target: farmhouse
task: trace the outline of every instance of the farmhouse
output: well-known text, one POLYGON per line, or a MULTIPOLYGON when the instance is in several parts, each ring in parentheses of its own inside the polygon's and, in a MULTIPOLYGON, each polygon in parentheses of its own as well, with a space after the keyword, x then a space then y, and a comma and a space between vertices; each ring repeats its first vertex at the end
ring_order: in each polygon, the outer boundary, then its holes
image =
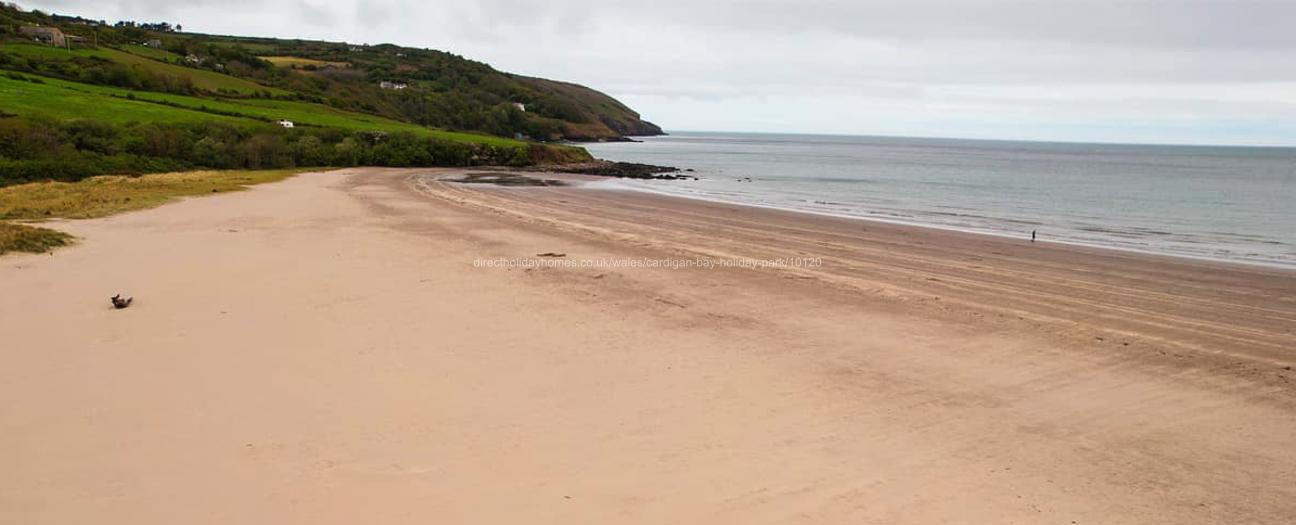
POLYGON ((278 121, 279 125, 284 128, 293 128, 295 127, 293 122, 289 120, 283 119, 282 119, 278 121))
POLYGON ((143 46, 158 49, 162 49, 162 42, 158 39, 151 39, 142 43, 143 46))
POLYGON ((66 45, 67 40, 63 32, 57 28, 47 27, 24 26, 19 28, 19 34, 33 38, 33 40, 58 47, 62 47, 66 45))
POLYGON ((387 89, 400 90, 405 89, 409 86, 407 84, 402 82, 387 81, 383 81, 379 83, 381 89, 387 89))
POLYGON ((512 104, 514 105, 513 106, 520 111, 525 112, 526 112, 526 108, 525 104, 516 102, 512 104))

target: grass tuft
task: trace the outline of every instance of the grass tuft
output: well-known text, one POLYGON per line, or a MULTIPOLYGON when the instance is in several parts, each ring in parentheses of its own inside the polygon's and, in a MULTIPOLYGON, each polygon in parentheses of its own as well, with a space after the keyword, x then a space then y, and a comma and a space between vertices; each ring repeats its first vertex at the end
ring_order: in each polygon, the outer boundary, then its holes
POLYGON ((22 224, 0 222, 0 255, 10 252, 43 253, 57 247, 66 246, 74 242, 74 238, 70 234, 50 229, 22 224))

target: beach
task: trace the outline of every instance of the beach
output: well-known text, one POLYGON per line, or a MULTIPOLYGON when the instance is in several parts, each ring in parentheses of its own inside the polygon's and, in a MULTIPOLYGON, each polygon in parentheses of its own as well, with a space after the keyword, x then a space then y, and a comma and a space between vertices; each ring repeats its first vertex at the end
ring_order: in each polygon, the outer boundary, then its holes
POLYGON ((242 192, 197 198, 109 218, 55 223, 83 240, 56 253, 0 257, 1 305, 0 522, 9 523, 1133 523, 1279 523, 1296 521, 1296 272, 804 214, 580 185, 592 178, 537 173, 574 186, 512 187, 445 182, 463 170, 359 168, 298 176, 242 192), (113 311, 107 299, 118 292, 136 297, 131 308, 113 311))

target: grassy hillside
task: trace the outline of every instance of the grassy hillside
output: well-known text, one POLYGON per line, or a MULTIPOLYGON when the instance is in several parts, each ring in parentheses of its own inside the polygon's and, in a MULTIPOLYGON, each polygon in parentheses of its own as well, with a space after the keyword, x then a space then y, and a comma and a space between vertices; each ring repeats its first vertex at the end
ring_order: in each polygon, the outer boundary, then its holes
MULTIPOLYGON (((136 85, 112 84, 117 86, 194 95, 166 80, 172 76, 191 78, 193 88, 226 96, 292 98, 430 127, 483 132, 505 137, 521 134, 537 140, 595 140, 662 133, 658 127, 641 119, 639 114, 603 93, 578 85, 510 74, 451 53, 384 44, 371 46, 344 43, 182 33, 167 24, 108 23, 71 17, 20 11, 0 5, 0 40, 18 41, 17 28, 27 25, 55 26, 107 48, 127 52, 127 56, 98 53, 92 57, 128 67, 138 67, 165 78, 144 79, 136 85), (384 80, 408 83, 409 89, 387 91, 379 86, 384 80), (129 58, 142 58, 179 67, 164 70, 129 58), (140 47, 139 42, 158 40, 163 51, 140 47), (246 82, 233 85, 230 77, 246 82)), ((88 81, 51 71, 30 70, 69 80, 88 81)), ((113 83, 100 78, 91 83, 113 83)))
POLYGON ((126 52, 154 60, 170 63, 178 63, 183 57, 167 51, 141 45, 129 44, 121 46, 121 49, 126 52))
POLYGON ((583 136, 593 138, 605 138, 615 136, 648 136, 661 134, 662 130, 656 126, 640 119, 639 114, 608 95, 580 85, 543 79, 517 76, 513 78, 549 96, 574 101, 581 116, 578 121, 564 122, 568 129, 565 134, 571 136, 583 136))
POLYGON ((290 120, 299 125, 329 127, 355 131, 405 132, 447 140, 516 147, 525 145, 520 141, 487 135, 439 130, 364 114, 348 112, 317 104, 292 101, 264 99, 210 99, 163 93, 139 92, 117 88, 76 83, 50 78, 19 74, 0 77, 0 107, 13 114, 24 116, 43 116, 72 121, 92 115, 97 119, 117 124, 136 122, 197 123, 212 121, 248 124, 262 124, 284 119, 290 120))
MULTIPOLYGON (((62 120, 82 119, 91 116, 98 120, 114 123, 136 122, 191 123, 208 121, 237 122, 244 119, 175 108, 127 98, 131 92, 122 90, 114 96, 110 95, 115 89, 74 83, 28 75, 0 76, 0 107, 7 113, 24 116, 45 116, 62 120)), ((164 94, 148 94, 147 96, 161 98, 164 94)))
POLYGON ((409 166, 562 163, 590 160, 584 149, 539 142, 567 138, 601 139, 656 130, 614 99, 579 86, 500 73, 485 65, 442 52, 402 48, 177 33, 167 24, 108 23, 27 11, 0 3, 0 186, 39 180, 73 181, 102 174, 135 174, 196 168, 243 169, 360 165, 409 166), (18 29, 35 26, 58 28, 70 38, 61 48, 35 42, 18 29), (409 89, 381 89, 384 79, 409 83, 409 89), (294 126, 280 127, 280 119, 291 121, 294 126))
POLYGON ((197 89, 213 93, 226 93, 234 95, 254 95, 263 91, 273 96, 290 94, 284 90, 268 87, 243 79, 207 70, 180 66, 173 63, 184 60, 178 55, 142 46, 130 46, 128 52, 104 47, 65 49, 41 45, 23 43, 0 45, 0 53, 25 59, 52 62, 65 62, 77 58, 99 59, 146 71, 153 74, 187 79, 197 89))

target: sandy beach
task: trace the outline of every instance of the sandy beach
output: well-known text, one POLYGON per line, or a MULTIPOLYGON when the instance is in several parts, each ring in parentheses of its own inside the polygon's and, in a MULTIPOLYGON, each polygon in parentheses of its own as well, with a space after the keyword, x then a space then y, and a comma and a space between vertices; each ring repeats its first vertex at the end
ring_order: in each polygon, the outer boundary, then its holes
POLYGON ((587 187, 504 187, 444 182, 455 170, 355 169, 303 175, 237 193, 198 198, 110 218, 56 223, 83 240, 54 254, 0 256, 0 400, 0 523, 879 523, 1139 523, 1290 523, 1296 515, 1296 275, 1294 271, 1179 259, 767 210, 587 187), (107 299, 119 291, 137 298, 131 309, 112 310, 107 299), (761 267, 698 267, 741 260, 761 267))

